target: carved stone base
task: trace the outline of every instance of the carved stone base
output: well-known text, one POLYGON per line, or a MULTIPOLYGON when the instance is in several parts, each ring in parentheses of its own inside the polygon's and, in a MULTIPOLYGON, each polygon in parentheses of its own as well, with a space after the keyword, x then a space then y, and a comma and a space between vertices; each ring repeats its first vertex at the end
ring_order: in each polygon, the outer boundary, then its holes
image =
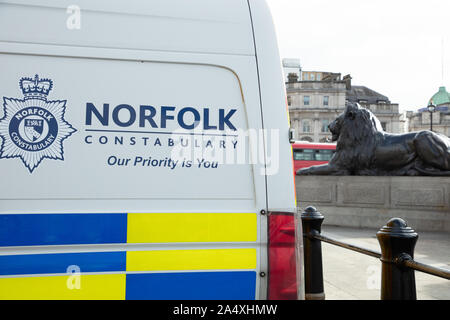
POLYGON ((298 206, 303 209, 310 205, 315 206, 325 217, 324 224, 355 227, 381 228, 391 217, 399 217, 407 221, 408 225, 412 227, 417 231, 450 231, 450 177, 384 177, 362 176, 296 176, 296 182, 298 206))

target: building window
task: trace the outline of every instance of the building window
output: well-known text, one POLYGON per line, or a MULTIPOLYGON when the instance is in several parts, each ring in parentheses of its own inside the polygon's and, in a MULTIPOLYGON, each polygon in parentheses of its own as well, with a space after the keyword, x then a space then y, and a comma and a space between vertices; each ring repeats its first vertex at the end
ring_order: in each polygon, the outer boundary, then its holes
POLYGON ((316 78, 318 82, 319 81, 321 80, 321 74, 317 74, 316 78))
POLYGON ((384 131, 388 130, 387 129, 387 123, 385 122, 381 122, 381 125, 384 131))
POLYGON ((326 132, 324 133, 328 132, 328 125, 330 124, 330 120, 326 119, 322 119, 321 122, 321 132, 326 132))
POLYGON ((291 96, 287 96, 287 100, 288 106, 291 106, 292 100, 291 96))
POLYGON ((305 137, 301 137, 300 140, 303 141, 313 142, 313 139, 312 138, 308 136, 303 136, 305 137))
POLYGON ((310 80, 313 81, 315 80, 315 76, 312 72, 310 75, 310 80))
POLYGON ((329 104, 329 96, 324 96, 323 99, 323 104, 324 106, 328 106, 329 104))
POLYGON ((311 131, 311 124, 309 120, 303 120, 302 123, 302 132, 305 133, 310 133, 311 131))
POLYGON ((310 104, 310 96, 304 96, 303 102, 304 106, 309 106, 310 104))

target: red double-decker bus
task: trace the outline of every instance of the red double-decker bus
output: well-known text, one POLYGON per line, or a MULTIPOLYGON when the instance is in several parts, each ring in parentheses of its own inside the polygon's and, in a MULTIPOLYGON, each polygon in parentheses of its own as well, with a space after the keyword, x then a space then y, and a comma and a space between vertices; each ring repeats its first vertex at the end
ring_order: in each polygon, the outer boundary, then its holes
POLYGON ((301 168, 308 167, 316 165, 325 164, 329 162, 335 152, 336 148, 336 144, 330 143, 312 143, 305 141, 300 141, 292 144, 293 151, 294 167, 295 172, 301 168))

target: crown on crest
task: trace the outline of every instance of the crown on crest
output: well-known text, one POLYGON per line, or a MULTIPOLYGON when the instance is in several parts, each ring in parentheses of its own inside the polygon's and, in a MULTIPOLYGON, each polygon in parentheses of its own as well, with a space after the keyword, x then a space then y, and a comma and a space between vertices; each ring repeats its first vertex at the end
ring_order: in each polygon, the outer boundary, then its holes
POLYGON ((53 86, 52 80, 48 79, 39 79, 39 76, 36 74, 34 78, 26 77, 21 78, 19 82, 20 89, 21 89, 24 95, 25 99, 30 99, 34 98, 35 99, 46 100, 46 98, 53 86))

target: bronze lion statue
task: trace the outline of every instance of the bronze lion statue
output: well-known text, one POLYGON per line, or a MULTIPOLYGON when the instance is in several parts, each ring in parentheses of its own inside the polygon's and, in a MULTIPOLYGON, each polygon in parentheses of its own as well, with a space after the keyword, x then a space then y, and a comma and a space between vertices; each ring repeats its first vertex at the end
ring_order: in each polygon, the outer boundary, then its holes
POLYGON ((329 163, 298 170, 296 175, 355 175, 378 176, 415 176, 419 175, 436 176, 450 176, 450 139, 446 136, 429 131, 422 131, 403 134, 391 134, 384 132, 378 119, 368 110, 355 103, 348 102, 344 112, 328 126, 332 136, 332 140, 337 142, 336 151, 329 163))

